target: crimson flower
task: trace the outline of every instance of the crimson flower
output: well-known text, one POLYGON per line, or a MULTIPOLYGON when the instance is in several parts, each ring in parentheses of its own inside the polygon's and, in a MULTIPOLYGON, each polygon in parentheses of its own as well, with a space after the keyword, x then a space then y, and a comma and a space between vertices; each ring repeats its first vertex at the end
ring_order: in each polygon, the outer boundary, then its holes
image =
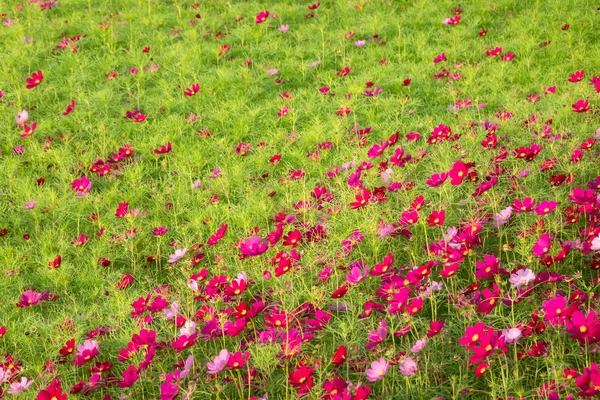
POLYGON ((27 83, 26 87, 27 89, 31 89, 35 87, 40 84, 43 80, 43 75, 41 70, 38 70, 37 73, 33 73, 31 77, 26 79, 26 83, 27 83))

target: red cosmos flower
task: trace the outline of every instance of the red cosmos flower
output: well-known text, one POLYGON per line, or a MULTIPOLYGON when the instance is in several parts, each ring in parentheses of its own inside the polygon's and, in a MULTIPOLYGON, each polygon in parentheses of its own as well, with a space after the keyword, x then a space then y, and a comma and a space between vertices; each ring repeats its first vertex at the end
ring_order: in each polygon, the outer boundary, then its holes
POLYGON ((291 246, 292 248, 296 248, 300 243, 302 240, 302 235, 300 231, 299 230, 295 230, 293 231, 288 233, 284 238, 283 246, 291 246))
POLYGON ((118 218, 122 218, 129 212, 128 207, 128 202, 121 202, 123 203, 119 203, 117 208, 115 212, 115 216, 118 218))
POLYGON ((163 154, 169 153, 172 149, 172 145, 171 142, 168 142, 166 146, 165 145, 161 145, 160 149, 153 149, 154 153, 158 155, 163 154))
POLYGON ((132 285, 135 280, 135 279, 132 275, 128 274, 124 274, 120 281, 118 282, 117 287, 121 290, 123 290, 132 285))
POLYGON ((75 100, 71 100, 71 103, 67 106, 65 111, 63 113, 65 116, 70 114, 74 109, 76 105, 76 104, 75 100))
POLYGON ((243 368, 246 364, 250 356, 250 352, 246 352, 242 353, 238 351, 237 353, 231 354, 227 363, 227 366, 232 369, 239 369, 243 368))
POLYGON ((497 47, 492 50, 487 51, 485 52, 486 56, 491 57, 496 56, 502 53, 502 49, 501 47, 497 47))
POLYGON ((334 366, 338 367, 344 363, 346 361, 347 357, 347 350, 346 346, 342 345, 340 345, 336 350, 332 356, 332 360, 331 361, 334 366))
POLYGON ((180 335, 177 340, 176 340, 171 343, 171 347, 176 350, 177 353, 179 353, 185 349, 190 347, 196 344, 197 336, 198 338, 198 333, 194 333, 191 335, 180 335))
POLYGON ((460 265, 459 263, 454 263, 452 264, 446 265, 442 271, 440 271, 440 276, 444 277, 445 278, 449 278, 455 275, 460 265))
POLYGON ((227 44, 223 44, 220 48, 219 52, 219 56, 221 56, 225 54, 230 51, 231 47, 227 44))
POLYGON ((477 304, 477 312, 485 314, 489 314, 493 310, 497 304, 498 300, 501 296, 501 292, 500 289, 496 283, 492 283, 493 291, 488 288, 483 289, 481 293, 484 299, 477 304))
POLYGON ((346 67, 339 71, 337 75, 341 77, 347 76, 350 72, 351 71, 349 67, 346 67))
POLYGON ((31 89, 35 87, 40 84, 43 80, 43 75, 41 70, 38 70, 37 73, 33 73, 31 77, 26 79, 26 83, 27 83, 26 87, 27 89, 31 89))
POLYGON ((499 268, 500 262, 494 255, 484 255, 484 261, 476 261, 476 268, 475 277, 480 280, 487 278, 493 278, 497 274, 501 273, 501 269, 499 268))
POLYGON ((446 56, 444 52, 436 56, 433 60, 434 63, 439 63, 445 61, 446 61, 446 56))
POLYGON ((445 324, 445 320, 440 320, 442 321, 431 321, 430 326, 430 327, 427 333, 427 337, 430 338, 436 336, 443 328, 445 324))
POLYGON ((331 296, 332 299, 337 299, 342 297, 346 294, 348 290, 348 286, 342 286, 333 292, 331 296))
POLYGON ((186 88, 185 92, 184 90, 184 95, 190 97, 196 94, 200 89, 200 87, 198 83, 196 83, 192 85, 191 88, 186 88))
POLYGON ((404 212, 403 212, 400 219, 398 220, 398 224, 401 226, 407 226, 415 224, 419 219, 418 212, 414 210, 409 210, 404 212))
POLYGON ((63 392, 61 386, 61 382, 53 379, 49 386, 45 389, 39 391, 37 396, 35 400, 67 400, 69 395, 63 392))
POLYGON ((460 161, 456 161, 453 165, 451 169, 448 173, 449 178, 450 177, 452 186, 456 186, 461 185, 464 179, 467 177, 469 170, 464 162, 460 161))
POLYGON ((361 208, 367 205, 368 205, 369 201, 371 197, 371 193, 372 192, 367 189, 363 189, 363 190, 362 194, 356 195, 355 196, 356 201, 350 203, 351 209, 356 209, 361 208))
POLYGON ((412 80, 411 78, 406 78, 405 80, 404 78, 403 85, 404 86, 409 86, 412 80))
POLYGON ((468 350, 472 349, 479 342, 482 337, 487 335, 485 326, 484 322, 477 322, 473 327, 467 327, 465 331, 465 335, 459 339, 459 344, 463 345, 468 350))
POLYGON ((33 122, 31 126, 28 126, 27 123, 24 123, 23 127, 24 131, 25 132, 20 135, 21 138, 24 138, 32 136, 37 126, 37 122, 33 122))
POLYGON ((314 383, 312 375, 315 368, 302 365, 299 368, 290 373, 288 377, 288 381, 290 385, 298 389, 296 394, 301 395, 307 393, 312 389, 314 383))
POLYGON ((60 355, 66 357, 74 353, 75 347, 75 339, 71 339, 66 342, 66 344, 59 351, 60 355))
POLYGON ((581 113, 586 112, 590 110, 589 105, 588 107, 589 101, 587 100, 579 100, 572 104, 573 112, 581 113))
POLYGON ((570 25, 568 24, 564 24, 561 28, 561 30, 565 31, 569 29, 570 25))
POLYGON ((256 24, 258 24, 262 23, 269 17, 270 13, 268 10, 264 10, 266 11, 261 11, 256 17, 256 24))
POLYGON ((486 35, 487 34, 487 30, 486 29, 482 29, 479 33, 479 36, 482 37, 486 35))
POLYGON ((391 252, 383 258, 383 262, 380 264, 375 264, 374 268, 368 272, 372 276, 379 276, 385 274, 392 265, 392 264, 394 260, 393 254, 391 252))
POLYGON ((241 156, 245 156, 251 149, 251 146, 252 145, 241 142, 236 146, 235 151, 236 153, 241 156))
POLYGON ((598 343, 600 340, 600 321, 594 311, 591 309, 586 317, 582 311, 576 310, 571 316, 571 318, 565 321, 566 331, 570 334, 572 338, 577 340, 582 347, 592 344, 598 343))
POLYGON ((60 267, 62 259, 60 253, 54 260, 48 263, 48 266, 51 268, 55 269, 59 267, 60 267))
POLYGON ((122 374, 122 380, 118 382, 117 386, 120 388, 126 388, 131 386, 138 380, 139 376, 138 371, 134 365, 130 365, 127 370, 123 371, 122 374))
POLYGON ((242 279, 238 280, 239 279, 234 279, 230 285, 226 287, 224 293, 229 296, 238 296, 242 294, 245 290, 247 285, 246 281, 242 279))
POLYGON ((321 1, 317 2, 308 6, 309 11, 310 10, 314 10, 317 9, 320 5, 321 3, 319 2, 321 1))
POLYGON ((579 70, 581 71, 577 71, 571 75, 570 76, 568 79, 569 82, 574 83, 581 81, 584 77, 584 70, 579 70))
POLYGON ((228 225, 226 224, 222 224, 220 228, 217 230, 215 234, 211 236, 207 242, 207 245, 210 246, 214 245, 220 241, 225 235, 227 231, 228 227, 228 225))
POLYGON ((475 374, 477 377, 481 377, 486 371, 488 369, 489 365, 487 362, 481 362, 475 369, 475 374))
POLYGON ((444 224, 445 218, 445 212, 443 209, 439 211, 433 210, 427 219, 427 222, 430 227, 436 226, 441 226, 444 224))

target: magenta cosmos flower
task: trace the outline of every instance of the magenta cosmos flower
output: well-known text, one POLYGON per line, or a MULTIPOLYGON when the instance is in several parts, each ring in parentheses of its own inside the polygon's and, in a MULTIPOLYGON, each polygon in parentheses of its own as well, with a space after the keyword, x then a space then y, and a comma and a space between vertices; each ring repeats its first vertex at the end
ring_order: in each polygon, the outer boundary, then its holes
POLYGON ((254 236, 241 243, 240 250, 244 256, 248 257, 251 256, 257 256, 262 254, 266 252, 268 248, 268 242, 261 242, 261 238, 258 236, 254 236))
POLYGON ((92 185, 91 181, 84 175, 79 179, 75 179, 72 183, 72 188, 77 192, 75 193, 79 196, 83 196, 89 193, 90 190, 92 185))

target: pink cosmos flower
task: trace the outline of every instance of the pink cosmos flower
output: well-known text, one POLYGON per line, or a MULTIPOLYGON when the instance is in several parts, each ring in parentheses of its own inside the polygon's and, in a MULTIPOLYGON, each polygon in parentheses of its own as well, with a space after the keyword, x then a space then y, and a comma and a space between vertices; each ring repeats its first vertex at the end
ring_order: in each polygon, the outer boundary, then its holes
POLYGON ((380 359, 371 363, 371 368, 367 369, 366 372, 367 379, 371 382, 379 381, 385 376, 387 372, 389 367, 389 363, 384 358, 380 358, 380 359))
POLYGON ((505 209, 500 211, 500 213, 496 214, 494 214, 493 219, 494 219, 493 224, 493 226, 497 228, 507 223, 510 218, 512 214, 512 207, 510 206, 505 209))
POLYGON ((29 118, 28 111, 24 110, 20 112, 19 112, 16 117, 15 120, 17 125, 20 126, 28 122, 29 118))
POLYGON ((600 234, 592 240, 591 245, 591 250, 594 251, 600 251, 600 234))
POLYGON ((399 368, 401 373, 406 376, 411 376, 415 374, 415 373, 418 369, 417 363, 411 357, 407 357, 400 363, 399 368))
POLYGON ((28 389, 34 382, 33 380, 29 380, 25 377, 22 377, 20 381, 16 381, 11 383, 10 385, 10 389, 8 389, 7 393, 14 395, 18 394, 28 389))
POLYGON ((361 47, 365 45, 366 44, 366 40, 359 40, 354 43, 356 47, 361 47))
POLYGON ((179 311, 179 307, 178 303, 174 301, 171 305, 171 307, 163 310, 164 315, 167 320, 171 320, 177 316, 179 311))
POLYGON ((279 31, 283 32, 287 32, 288 31, 290 26, 288 25, 282 25, 279 27, 279 31))
POLYGON ((168 261, 169 263, 173 263, 179 260, 184 257, 187 252, 187 248, 182 248, 184 249, 176 249, 175 253, 170 255, 170 257, 168 261))
POLYGON ((24 207, 25 210, 29 210, 33 209, 36 205, 36 201, 29 201, 31 202, 27 202, 24 207))
POLYGON ((270 77, 271 76, 278 74, 278 70, 276 69, 269 69, 268 71, 267 69, 267 73, 270 77))
POLYGON ((213 362, 208 362, 207 365, 208 370, 207 373, 210 374, 214 374, 218 373, 223 370, 229 360, 230 356, 231 356, 227 349, 224 349, 220 351, 219 355, 214 358, 213 362))
POLYGON ((509 281, 511 284, 511 288, 517 288, 521 286, 526 285, 535 280, 536 275, 532 270, 528 269, 519 269, 516 274, 514 273, 510 275, 509 281))
POLYGON ((510 344, 515 344, 522 335, 522 333, 521 329, 517 328, 511 328, 507 330, 503 330, 500 337, 504 339, 505 343, 510 344))
POLYGON ((411 352, 416 353, 420 352, 426 345, 426 339, 419 339, 421 340, 417 340, 417 341, 413 347, 411 348, 411 352))

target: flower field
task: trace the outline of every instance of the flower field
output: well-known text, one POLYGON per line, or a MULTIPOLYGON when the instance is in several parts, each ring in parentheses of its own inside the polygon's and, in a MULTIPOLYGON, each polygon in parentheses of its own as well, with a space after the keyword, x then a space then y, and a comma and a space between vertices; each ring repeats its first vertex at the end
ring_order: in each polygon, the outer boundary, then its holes
POLYGON ((25 1, 3 0, 0 11, 0 398, 51 400, 80 399, 316 399, 339 400, 390 399, 591 399, 600 397, 600 67, 600 5, 584 0, 411 1, 373 0, 270 1, 93 0, 25 1))

